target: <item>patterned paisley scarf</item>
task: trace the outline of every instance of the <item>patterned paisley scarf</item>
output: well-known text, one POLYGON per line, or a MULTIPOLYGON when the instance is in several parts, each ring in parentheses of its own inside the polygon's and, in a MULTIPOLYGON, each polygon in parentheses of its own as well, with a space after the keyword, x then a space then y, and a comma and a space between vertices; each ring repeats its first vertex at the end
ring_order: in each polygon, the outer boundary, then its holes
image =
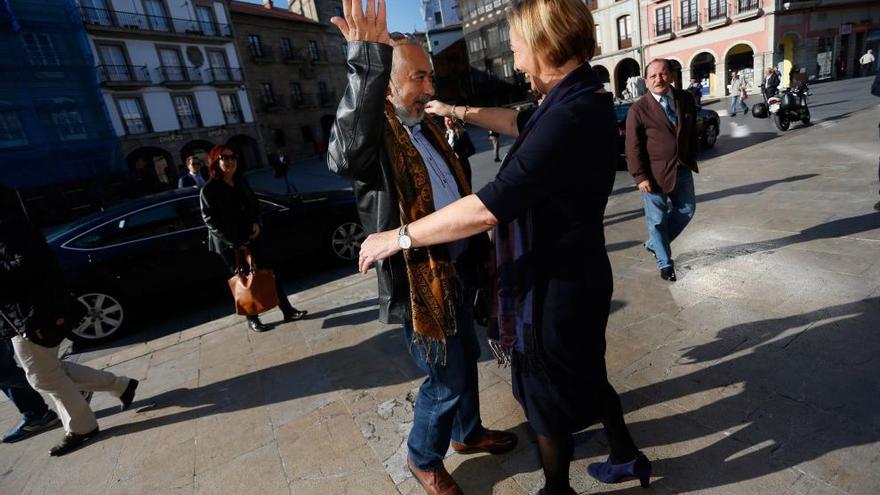
MULTIPOLYGON (((446 247, 442 244, 423 248, 411 249, 403 251, 409 284, 414 336, 414 343, 424 348, 426 360, 446 364, 446 337, 456 335, 456 298, 457 274, 446 247)), ((399 203, 401 225, 413 222, 434 212, 434 201, 430 178, 425 163, 412 141, 410 135, 398 119, 390 102, 386 102, 384 144, 390 160, 399 203)), ((428 117, 421 122, 421 130, 445 159, 455 178, 462 198, 471 193, 461 165, 436 124, 428 117)))

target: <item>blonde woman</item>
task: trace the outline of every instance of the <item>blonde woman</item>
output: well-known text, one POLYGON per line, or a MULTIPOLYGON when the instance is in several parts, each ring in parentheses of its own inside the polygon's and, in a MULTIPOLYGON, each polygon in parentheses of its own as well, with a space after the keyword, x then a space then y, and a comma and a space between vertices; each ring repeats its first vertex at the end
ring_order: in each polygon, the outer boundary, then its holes
POLYGON ((573 452, 573 433, 601 420, 609 437, 610 458, 589 467, 589 474, 606 484, 637 476, 644 487, 650 484, 651 464, 636 448, 625 424, 619 398, 608 381, 605 360, 605 332, 612 291, 611 268, 605 248, 603 213, 614 182, 617 132, 612 96, 604 91, 600 78, 586 62, 595 50, 594 25, 590 11, 580 0, 523 0, 509 10, 510 42, 516 68, 529 75, 533 90, 546 96, 535 112, 519 114, 512 109, 455 107, 436 101, 429 102, 426 111, 517 137, 494 180, 482 189, 401 228, 370 235, 361 247, 360 271, 366 272, 372 264, 400 252, 402 246, 411 249, 451 242, 494 229, 497 310, 489 331, 500 357, 512 359, 514 393, 536 435, 545 477, 544 495, 573 494, 569 481, 569 465, 573 452))

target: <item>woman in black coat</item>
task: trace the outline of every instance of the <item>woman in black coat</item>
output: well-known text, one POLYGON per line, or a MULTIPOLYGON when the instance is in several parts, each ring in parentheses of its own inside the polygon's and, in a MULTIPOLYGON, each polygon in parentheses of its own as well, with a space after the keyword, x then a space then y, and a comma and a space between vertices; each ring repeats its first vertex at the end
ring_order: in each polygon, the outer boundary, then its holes
MULTIPOLYGON (((256 265, 261 268, 267 268, 260 240, 262 225, 259 204, 254 194, 243 175, 238 172, 238 156, 232 148, 220 145, 213 148, 210 153, 209 175, 210 179, 200 193, 200 200, 202 216, 209 232, 208 246, 210 251, 220 255, 232 274, 236 269, 236 251, 246 246, 251 252, 256 265)), ((284 292, 282 281, 276 272, 275 277, 276 288, 279 298, 279 305, 284 317, 284 322, 299 320, 306 315, 307 311, 298 310, 291 305, 284 292)), ((261 332, 269 329, 260 320, 258 315, 247 316, 248 325, 253 331, 261 332)))

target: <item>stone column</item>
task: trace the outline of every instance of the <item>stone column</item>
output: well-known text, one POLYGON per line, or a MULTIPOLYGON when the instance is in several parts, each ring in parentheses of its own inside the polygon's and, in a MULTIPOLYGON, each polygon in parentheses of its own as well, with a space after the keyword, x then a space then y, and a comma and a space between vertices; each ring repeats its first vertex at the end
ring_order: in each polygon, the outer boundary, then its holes
POLYGON ((723 97, 728 95, 726 67, 726 63, 716 61, 715 68, 715 93, 712 95, 718 97, 723 97))

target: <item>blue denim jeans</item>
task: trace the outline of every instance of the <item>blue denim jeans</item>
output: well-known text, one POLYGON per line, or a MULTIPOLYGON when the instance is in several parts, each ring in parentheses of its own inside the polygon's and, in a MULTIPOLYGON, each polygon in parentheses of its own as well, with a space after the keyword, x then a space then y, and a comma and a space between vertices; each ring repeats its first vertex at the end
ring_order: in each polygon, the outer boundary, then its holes
POLYGON ((730 115, 732 116, 736 115, 738 107, 739 109, 741 106, 744 112, 748 110, 748 105, 743 101, 741 99, 740 95, 733 95, 731 99, 730 115))
MULTIPOLYGON (((414 411, 414 422, 408 441, 409 456, 419 470, 432 470, 442 464, 451 440, 462 443, 475 440, 473 434, 483 431, 480 417, 477 362, 480 354, 480 349, 473 323, 472 306, 469 302, 459 306, 457 318, 458 326, 456 336, 446 338, 446 364, 426 362, 423 348, 413 344, 413 330, 411 322, 405 322, 404 327, 409 351, 418 366, 428 376, 419 388, 414 411)), ((473 291, 464 291, 472 296, 473 291)), ((466 302, 474 299, 465 297, 466 302)))
POLYGON ((673 265, 670 244, 684 229, 693 217, 696 209, 693 176, 691 170, 679 164, 677 171, 676 187, 669 195, 658 192, 643 193, 645 216, 648 229, 648 240, 645 245, 654 251, 658 268, 662 269, 673 265))
POLYGON ((16 363, 14 359, 14 350, 9 338, 0 337, 0 388, 15 405, 21 414, 27 419, 41 417, 48 411, 48 407, 40 394, 34 390, 28 382, 24 371, 16 363))

